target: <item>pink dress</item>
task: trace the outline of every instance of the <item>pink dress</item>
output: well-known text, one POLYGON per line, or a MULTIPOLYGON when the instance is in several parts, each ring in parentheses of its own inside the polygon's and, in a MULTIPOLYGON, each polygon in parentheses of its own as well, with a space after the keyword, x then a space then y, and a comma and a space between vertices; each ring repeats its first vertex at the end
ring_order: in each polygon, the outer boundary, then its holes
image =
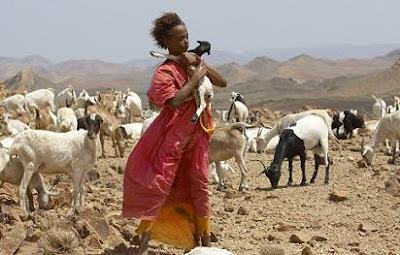
MULTIPOLYGON (((165 105, 167 100, 173 98, 178 91, 187 83, 189 76, 185 68, 172 61, 165 61, 155 72, 148 94, 151 101, 162 108, 160 114, 143 135, 130 155, 127 161, 124 178, 122 216, 130 218, 137 218, 143 220, 156 221, 162 208, 169 205, 180 204, 190 205, 194 214, 204 217, 210 217, 210 208, 208 194, 208 181, 209 147, 210 136, 204 132, 198 121, 194 124, 189 123, 196 110, 196 104, 194 99, 184 103, 178 108, 174 110, 165 105)), ((210 108, 205 113, 208 121, 212 121, 210 108)))

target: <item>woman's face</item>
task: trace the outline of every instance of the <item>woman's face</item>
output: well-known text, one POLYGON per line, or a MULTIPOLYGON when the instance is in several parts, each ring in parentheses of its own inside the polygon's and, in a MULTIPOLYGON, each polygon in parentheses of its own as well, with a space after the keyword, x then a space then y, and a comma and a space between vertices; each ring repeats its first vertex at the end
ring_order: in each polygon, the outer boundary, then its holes
POLYGON ((170 54, 176 55, 180 55, 184 52, 186 52, 189 46, 189 42, 187 29, 185 25, 177 25, 170 30, 170 34, 169 38, 165 40, 165 45, 166 45, 168 49, 170 54))

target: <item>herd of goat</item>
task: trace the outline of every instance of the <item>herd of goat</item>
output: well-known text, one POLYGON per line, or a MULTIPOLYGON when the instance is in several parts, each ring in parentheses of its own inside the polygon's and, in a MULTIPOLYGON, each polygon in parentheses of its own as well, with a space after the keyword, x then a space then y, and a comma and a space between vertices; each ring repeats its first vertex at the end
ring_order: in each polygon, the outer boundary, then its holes
MULTIPOLYGON (((46 187, 42 174, 53 174, 64 173, 71 176, 73 183, 73 206, 74 212, 83 205, 83 184, 86 173, 94 167, 96 160, 97 136, 100 140, 102 157, 106 156, 104 148, 104 136, 110 137, 116 157, 123 157, 128 139, 138 139, 158 115, 159 108, 143 111, 141 98, 132 91, 123 92, 112 90, 107 93, 91 96, 84 90, 77 96, 74 89, 69 86, 56 95, 52 89, 41 89, 25 94, 15 94, 0 101, 0 105, 4 110, 0 120, 1 130, 5 137, 0 140, 0 182, 7 182, 19 186, 19 196, 21 208, 27 211, 34 211, 33 189, 37 190, 37 201, 40 208, 46 209, 50 207, 51 196, 56 194, 46 187)), ((377 120, 366 121, 354 110, 347 110, 334 114, 329 109, 315 109, 286 115, 277 121, 273 127, 265 127, 257 114, 250 115, 243 95, 232 91, 230 100, 231 105, 228 111, 216 110, 215 117, 219 124, 215 129, 210 142, 210 175, 214 176, 220 190, 225 188, 225 174, 228 169, 234 171, 226 160, 234 158, 239 167, 241 174, 239 190, 249 189, 246 180, 247 169, 245 161, 247 152, 274 153, 274 158, 268 167, 263 164, 263 171, 270 181, 272 188, 277 188, 281 174, 281 167, 284 160, 288 160, 289 175, 288 186, 293 184, 292 173, 294 156, 299 156, 302 173, 301 185, 307 185, 305 165, 307 151, 311 150, 314 154, 315 170, 310 182, 316 181, 319 166, 322 162, 325 166, 324 184, 329 185, 329 169, 332 162, 329 156, 329 139, 333 142, 342 156, 342 150, 339 139, 350 139, 354 136, 366 131, 372 132, 369 143, 364 145, 364 139, 361 146, 362 157, 367 164, 371 164, 374 153, 378 144, 386 142, 387 149, 392 155, 390 162, 394 162, 400 136, 400 98, 394 97, 394 104, 387 107, 383 99, 373 96, 376 101, 372 108, 377 120)))

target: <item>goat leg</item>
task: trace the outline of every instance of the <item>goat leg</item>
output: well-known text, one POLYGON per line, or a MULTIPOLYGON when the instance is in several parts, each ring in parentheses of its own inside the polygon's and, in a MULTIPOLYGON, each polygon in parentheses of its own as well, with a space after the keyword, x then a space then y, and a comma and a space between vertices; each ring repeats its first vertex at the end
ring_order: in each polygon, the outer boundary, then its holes
POLYGON ((310 181, 310 183, 315 183, 315 180, 317 176, 320 162, 320 156, 318 154, 314 154, 315 169, 312 177, 310 181))
POLYGON ((194 124, 198 119, 201 113, 204 109, 206 106, 205 98, 204 97, 206 92, 204 87, 200 86, 198 87, 198 91, 195 91, 194 95, 197 107, 196 113, 193 116, 190 122, 192 124, 194 124))
POLYGON ((287 185, 289 187, 291 187, 293 183, 292 173, 293 167, 292 162, 293 164, 293 159, 288 159, 288 163, 289 175, 289 179, 287 185))
POLYGON ((306 176, 306 171, 305 167, 306 155, 305 151, 303 152, 299 155, 300 157, 301 164, 302 176, 302 180, 300 186, 305 186, 307 185, 306 176))

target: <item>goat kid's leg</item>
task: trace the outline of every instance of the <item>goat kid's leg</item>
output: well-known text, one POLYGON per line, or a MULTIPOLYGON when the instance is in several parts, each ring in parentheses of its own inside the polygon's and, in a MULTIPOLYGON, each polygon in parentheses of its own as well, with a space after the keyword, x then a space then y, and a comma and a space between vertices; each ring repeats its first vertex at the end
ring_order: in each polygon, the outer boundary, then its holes
POLYGON ((20 201, 20 205, 23 210, 27 212, 29 212, 30 208, 29 207, 29 198, 26 196, 28 195, 27 190, 31 179, 36 169, 34 169, 34 162, 30 162, 26 164, 23 163, 24 169, 25 170, 20 184, 19 191, 20 201))
POLYGON ((315 183, 315 180, 317 176, 320 162, 320 156, 318 154, 314 154, 315 169, 312 177, 310 181, 310 183, 315 183))
POLYGON ((303 152, 299 155, 300 157, 301 164, 302 176, 302 180, 300 186, 305 186, 307 185, 306 174, 305 163, 306 159, 306 155, 305 151, 303 152))
POLYGON ((218 162, 215 162, 216 170, 216 174, 218 178, 218 185, 217 190, 220 191, 224 190, 226 188, 225 181, 225 174, 220 161, 216 161, 218 162))
POLYGON ((197 107, 196 113, 193 116, 190 122, 192 124, 194 124, 198 119, 201 113, 204 109, 206 105, 205 99, 204 98, 205 94, 205 90, 204 88, 200 86, 197 91, 194 92, 194 95, 197 107))
POLYGON ((101 158, 105 158, 105 154, 104 143, 105 143, 104 138, 104 132, 102 131, 100 131, 100 139, 102 154, 101 156, 103 157, 101 158))
POLYGON ((293 159, 288 159, 288 163, 289 175, 289 179, 287 185, 289 187, 291 187, 293 183, 292 173, 293 167, 292 162, 293 164, 293 159))

